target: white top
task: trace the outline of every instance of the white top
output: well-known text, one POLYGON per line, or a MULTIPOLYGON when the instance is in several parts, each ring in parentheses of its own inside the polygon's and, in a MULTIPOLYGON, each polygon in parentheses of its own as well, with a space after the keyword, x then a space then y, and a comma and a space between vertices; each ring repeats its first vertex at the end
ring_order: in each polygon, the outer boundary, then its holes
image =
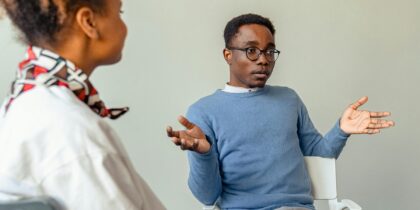
POLYGON ((246 88, 242 87, 232 86, 228 84, 225 84, 224 90, 223 88, 222 91, 230 93, 244 93, 257 91, 258 90, 262 88, 246 88))
POLYGON ((0 201, 7 201, 36 196, 48 196, 57 200, 61 204, 62 209, 77 210, 160 210, 165 208, 144 181, 136 172, 129 159, 119 139, 107 122, 94 113, 69 90, 63 87, 53 86, 49 88, 38 86, 34 89, 20 95, 12 104, 6 114, 0 116, 0 201))

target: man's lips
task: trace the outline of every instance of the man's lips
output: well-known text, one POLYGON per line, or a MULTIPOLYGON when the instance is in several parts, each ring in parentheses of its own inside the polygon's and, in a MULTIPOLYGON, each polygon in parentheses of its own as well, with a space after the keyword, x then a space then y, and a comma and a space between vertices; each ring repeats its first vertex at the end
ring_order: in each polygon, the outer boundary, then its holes
POLYGON ((267 79, 269 77, 270 73, 269 71, 255 71, 251 73, 253 74, 251 75, 253 75, 258 79, 267 79))

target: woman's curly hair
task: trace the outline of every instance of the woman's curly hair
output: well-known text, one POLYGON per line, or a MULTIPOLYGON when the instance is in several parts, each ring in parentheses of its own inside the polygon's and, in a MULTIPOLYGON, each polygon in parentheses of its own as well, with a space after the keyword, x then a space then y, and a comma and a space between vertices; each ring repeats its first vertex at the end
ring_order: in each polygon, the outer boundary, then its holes
POLYGON ((56 34, 62 30, 65 25, 73 14, 78 9, 83 6, 88 6, 96 12, 102 12, 104 9, 106 4, 106 0, 0 0, 0 3, 15 26, 22 32, 23 38, 27 44, 33 45, 37 45, 45 42, 53 44, 57 39, 56 34))

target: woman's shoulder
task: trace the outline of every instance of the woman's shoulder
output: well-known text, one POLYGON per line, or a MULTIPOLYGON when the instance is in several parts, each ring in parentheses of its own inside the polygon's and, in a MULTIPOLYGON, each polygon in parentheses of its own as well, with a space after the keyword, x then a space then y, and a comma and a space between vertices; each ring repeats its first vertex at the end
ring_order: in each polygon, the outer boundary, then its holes
POLYGON ((52 86, 54 87, 37 87, 29 91, 23 93, 14 100, 5 114, 5 120, 12 119, 23 121, 36 121, 40 122, 45 121, 54 121, 59 120, 61 124, 67 120, 81 120, 84 118, 94 118, 94 113, 84 103, 77 99, 75 95, 71 91, 64 87, 52 86))
POLYGON ((55 165, 49 160, 60 159, 58 160, 69 161, 78 157, 88 157, 99 154, 106 155, 112 154, 126 156, 119 139, 107 122, 94 113, 84 104, 75 97, 72 92, 61 88, 55 87, 53 88, 37 88, 22 95, 11 105, 4 118, 0 130, 0 138, 3 146, 0 150, 5 157, 13 156, 13 159, 26 159, 30 157, 30 162, 38 162, 35 164, 48 165, 55 165), (30 150, 21 151, 25 148, 30 150))
POLYGON ((116 136, 111 128, 106 121, 93 112, 89 107, 78 99, 70 90, 60 87, 38 87, 21 95, 13 102, 3 118, 1 129, 3 133, 13 138, 22 139, 32 139, 32 137, 41 136, 45 139, 55 139, 56 143, 69 141, 78 142, 82 145, 97 144, 106 144, 107 139, 116 138, 116 136), (23 132, 10 132, 19 130, 23 132))

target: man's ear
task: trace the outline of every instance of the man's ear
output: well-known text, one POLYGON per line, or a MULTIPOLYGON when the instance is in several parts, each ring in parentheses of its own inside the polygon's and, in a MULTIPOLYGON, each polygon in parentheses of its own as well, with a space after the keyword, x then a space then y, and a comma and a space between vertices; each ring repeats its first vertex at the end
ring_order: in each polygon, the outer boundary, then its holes
POLYGON ((98 28, 96 22, 97 15, 95 13, 91 8, 87 7, 82 7, 75 13, 76 18, 75 19, 77 24, 87 37, 91 38, 92 39, 98 39, 99 37, 99 33, 98 28))
POLYGON ((226 48, 223 50, 223 52, 224 58, 226 62, 230 65, 231 65, 232 55, 232 51, 226 48))

